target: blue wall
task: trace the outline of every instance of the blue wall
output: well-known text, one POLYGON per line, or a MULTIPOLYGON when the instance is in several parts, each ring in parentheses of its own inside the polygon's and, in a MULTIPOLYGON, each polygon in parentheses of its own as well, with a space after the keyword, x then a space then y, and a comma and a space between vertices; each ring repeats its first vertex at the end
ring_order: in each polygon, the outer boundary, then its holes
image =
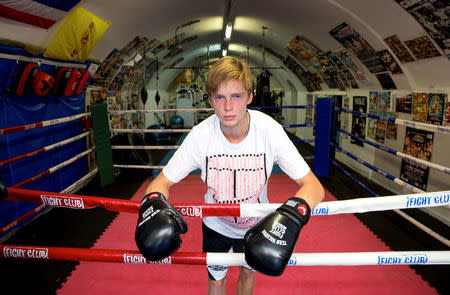
MULTIPOLYGON (((10 127, 70 116, 85 112, 85 90, 81 94, 68 97, 56 95, 52 92, 44 97, 37 96, 30 88, 23 96, 19 97, 15 94, 15 86, 24 67, 28 62, 4 58, 0 58, 0 128, 10 127)), ((83 132, 84 127, 79 118, 77 120, 65 123, 2 135, 0 135, 0 160, 8 159, 49 145, 70 138, 83 132)), ((77 155, 86 150, 86 137, 72 143, 0 167, 0 175, 8 187, 16 184, 48 169, 77 155)), ((88 172, 87 157, 85 156, 73 163, 53 173, 42 177, 19 188, 47 191, 59 192, 69 186, 88 172)), ((6 225, 39 205, 35 203, 21 202, 0 201, 0 228, 6 225)), ((37 57, 43 60, 40 69, 55 77, 56 71, 56 66, 45 64, 48 60, 38 56, 33 56, 20 47, 0 45, 0 52, 19 57, 24 56, 37 57)))

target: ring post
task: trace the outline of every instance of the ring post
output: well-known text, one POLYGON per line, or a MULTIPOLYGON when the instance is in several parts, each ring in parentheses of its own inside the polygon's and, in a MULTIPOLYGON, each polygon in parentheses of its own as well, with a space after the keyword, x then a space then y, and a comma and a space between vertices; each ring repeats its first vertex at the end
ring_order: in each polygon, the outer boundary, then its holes
POLYGON ((112 151, 110 137, 110 132, 108 115, 106 103, 95 103, 91 105, 92 120, 93 122, 94 139, 96 150, 96 156, 98 168, 98 172, 100 177, 101 188, 105 187, 115 181, 114 172, 113 162, 112 157, 112 151))
POLYGON ((331 149, 330 145, 331 133, 332 109, 332 99, 328 97, 324 98, 318 98, 316 105, 316 116, 315 137, 314 160, 314 164, 313 171, 316 176, 321 177, 329 177, 330 167, 330 154, 331 149))

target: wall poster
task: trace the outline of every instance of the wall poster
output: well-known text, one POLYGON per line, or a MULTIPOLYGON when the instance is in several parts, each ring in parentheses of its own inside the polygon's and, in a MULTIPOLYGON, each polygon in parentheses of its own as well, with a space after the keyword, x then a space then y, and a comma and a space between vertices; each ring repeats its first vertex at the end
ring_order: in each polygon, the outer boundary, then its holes
POLYGON ((412 97, 412 120, 415 121, 425 123, 427 122, 428 112, 428 101, 429 97, 427 93, 414 93, 412 97))
POLYGON ((438 125, 442 125, 443 118, 444 114, 444 109, 446 98, 446 94, 430 93, 429 95, 428 108, 428 112, 427 123, 430 124, 438 125))
POLYGON ((400 61, 402 63, 411 62, 416 60, 414 58, 408 50, 396 35, 394 35, 389 37, 384 39, 384 40, 400 61))
MULTIPOLYGON (((366 119, 367 118, 356 115, 352 115, 352 131, 351 133, 356 136, 363 138, 365 138, 366 119)), ((365 113, 367 112, 367 97, 365 96, 354 96, 353 99, 353 110, 358 112, 365 113)), ((352 138, 351 143, 356 145, 363 146, 363 142, 357 139, 352 138)))
MULTIPOLYGON (((406 129, 404 145, 404 153, 411 156, 422 160, 429 161, 431 160, 434 134, 431 132, 408 127, 406 129)), ((426 191, 428 182, 429 168, 420 164, 415 163, 407 159, 402 159, 400 178, 408 183, 425 191, 426 191)))

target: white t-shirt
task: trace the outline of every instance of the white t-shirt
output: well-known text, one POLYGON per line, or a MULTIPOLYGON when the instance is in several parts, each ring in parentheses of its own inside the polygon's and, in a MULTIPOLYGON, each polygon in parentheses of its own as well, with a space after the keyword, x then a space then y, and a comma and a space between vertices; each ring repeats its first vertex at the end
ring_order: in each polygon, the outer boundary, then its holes
MULTIPOLYGON (((176 183, 186 177, 192 170, 201 169, 201 178, 207 186, 207 191, 204 197, 205 203, 231 204, 236 203, 267 203, 267 183, 274 164, 278 164, 283 171, 291 178, 295 180, 303 177, 311 170, 285 132, 282 126, 269 116, 261 112, 253 110, 248 110, 250 117, 250 126, 246 139, 236 144, 230 143, 223 134, 220 127, 220 122, 216 115, 212 115, 194 127, 185 139, 163 170, 164 175, 172 182, 176 183)), ((243 238, 247 230, 253 226, 259 219, 255 218, 227 217, 205 217, 203 221, 210 228, 230 238, 243 238)))

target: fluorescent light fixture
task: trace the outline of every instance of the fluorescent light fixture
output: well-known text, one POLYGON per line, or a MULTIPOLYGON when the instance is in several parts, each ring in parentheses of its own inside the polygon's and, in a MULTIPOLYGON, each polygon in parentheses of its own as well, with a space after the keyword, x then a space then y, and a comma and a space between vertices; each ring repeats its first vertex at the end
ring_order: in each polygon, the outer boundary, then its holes
POLYGON ((232 31, 232 23, 228 23, 226 26, 225 33, 225 37, 226 39, 230 39, 232 31))
POLYGON ((135 64, 134 59, 130 59, 125 65, 126 66, 134 67, 135 64))
POLYGON ((223 49, 222 52, 222 56, 226 56, 227 54, 227 49, 223 49))
POLYGON ((136 54, 136 56, 134 58, 134 62, 137 63, 143 58, 140 54, 136 54))

